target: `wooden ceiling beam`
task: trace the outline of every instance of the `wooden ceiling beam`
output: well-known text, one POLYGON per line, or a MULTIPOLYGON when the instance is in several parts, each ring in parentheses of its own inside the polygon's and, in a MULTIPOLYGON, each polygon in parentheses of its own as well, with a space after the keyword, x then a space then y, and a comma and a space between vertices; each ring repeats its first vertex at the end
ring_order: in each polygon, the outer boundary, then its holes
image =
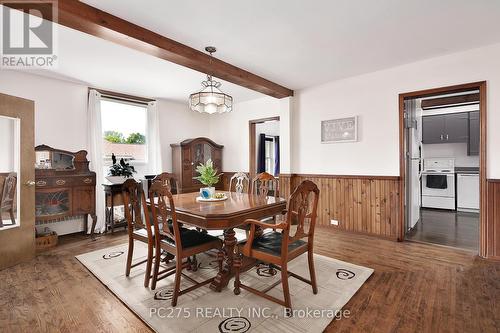
MULTIPOLYGON (((293 96, 293 90, 287 88, 235 66, 215 58, 210 66, 210 57, 205 53, 146 29, 77 0, 61 0, 57 2, 58 8, 57 19, 55 23, 122 45, 154 56, 203 73, 211 72, 216 77, 221 79, 276 98, 281 98, 293 96)), ((15 3, 10 3, 6 6, 15 8, 15 3)))

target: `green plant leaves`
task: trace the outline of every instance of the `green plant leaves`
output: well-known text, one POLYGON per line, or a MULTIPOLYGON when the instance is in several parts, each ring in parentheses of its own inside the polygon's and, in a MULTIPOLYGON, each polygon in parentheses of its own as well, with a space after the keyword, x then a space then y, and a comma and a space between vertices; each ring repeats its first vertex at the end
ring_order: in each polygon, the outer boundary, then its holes
POLYGON ((210 158, 205 164, 200 163, 196 168, 196 172, 200 175, 199 176, 193 178, 199 181, 204 185, 208 187, 211 187, 219 182, 220 176, 222 174, 217 174, 218 170, 214 168, 213 162, 210 158))

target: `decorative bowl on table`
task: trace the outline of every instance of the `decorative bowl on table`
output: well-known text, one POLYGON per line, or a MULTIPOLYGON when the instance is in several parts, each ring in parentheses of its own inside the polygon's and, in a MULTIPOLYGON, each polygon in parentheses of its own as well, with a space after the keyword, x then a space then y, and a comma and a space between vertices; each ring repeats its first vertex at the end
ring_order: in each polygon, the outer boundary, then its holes
POLYGON ((228 199, 227 195, 225 193, 219 192, 220 193, 215 193, 207 198, 200 196, 196 198, 197 201, 206 202, 223 201, 228 199))

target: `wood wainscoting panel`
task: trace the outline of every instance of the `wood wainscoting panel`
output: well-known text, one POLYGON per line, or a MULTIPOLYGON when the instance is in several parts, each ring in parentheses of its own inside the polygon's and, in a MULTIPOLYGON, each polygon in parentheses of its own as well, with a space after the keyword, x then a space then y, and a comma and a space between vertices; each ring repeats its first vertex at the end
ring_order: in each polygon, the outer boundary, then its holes
POLYGON ((487 179, 487 199, 486 208, 487 206, 486 219, 486 257, 493 259, 500 260, 500 179, 487 179))
POLYGON ((293 188, 305 180, 310 180, 317 184, 320 189, 320 199, 318 209, 318 224, 324 226, 346 231, 373 235, 396 240, 398 236, 398 228, 401 216, 399 211, 400 189, 400 182, 399 177, 375 176, 347 176, 325 175, 314 175, 294 174, 290 183, 293 188), (330 220, 337 220, 339 225, 332 225, 330 220))
MULTIPOLYGON (((304 180, 311 180, 320 188, 320 194, 317 224, 339 230, 372 235, 396 240, 398 236, 401 215, 399 207, 400 197, 400 178, 396 176, 349 176, 309 174, 279 174, 279 192, 281 197, 288 198, 295 188, 304 180), (339 221, 338 225, 331 225, 331 219, 339 221)), ((224 189, 229 191, 229 180, 235 172, 224 172, 222 179, 224 189)))

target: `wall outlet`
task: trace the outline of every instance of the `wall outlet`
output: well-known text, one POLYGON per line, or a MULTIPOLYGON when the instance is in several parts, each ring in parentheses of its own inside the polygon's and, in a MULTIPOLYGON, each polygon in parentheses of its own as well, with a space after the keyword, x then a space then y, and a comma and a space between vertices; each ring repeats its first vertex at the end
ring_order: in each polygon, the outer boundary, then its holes
POLYGON ((339 221, 337 220, 332 219, 331 221, 331 225, 337 225, 338 227, 339 221))

